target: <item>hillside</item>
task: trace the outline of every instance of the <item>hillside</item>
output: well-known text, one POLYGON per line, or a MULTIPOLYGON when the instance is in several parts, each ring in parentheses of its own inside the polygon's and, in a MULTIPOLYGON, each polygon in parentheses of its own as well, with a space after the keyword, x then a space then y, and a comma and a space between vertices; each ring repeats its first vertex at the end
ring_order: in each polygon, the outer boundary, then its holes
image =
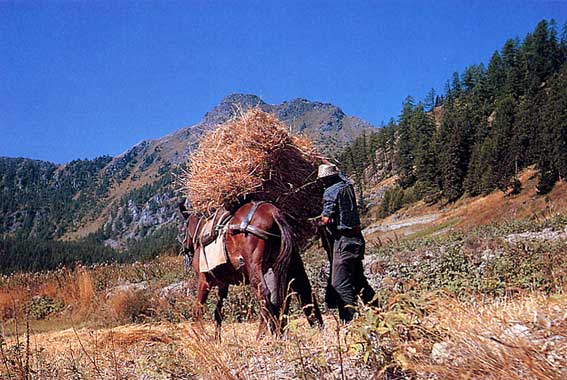
POLYGON ((515 195, 523 191, 519 175, 525 169, 532 168, 537 179, 537 195, 544 195, 552 191, 557 182, 567 178, 567 37, 558 39, 554 22, 543 20, 523 40, 509 39, 500 50, 496 50, 487 64, 481 63, 469 66, 461 73, 455 72, 446 85, 444 93, 436 96, 432 90, 423 101, 417 101, 409 95, 403 102, 399 118, 373 133, 360 135, 340 156, 346 170, 355 180, 361 192, 369 195, 371 205, 381 204, 377 217, 383 218, 416 201, 444 204, 458 202, 464 198, 486 195, 497 189, 508 195, 515 195), (390 178, 391 184, 370 195, 370 190, 378 183, 390 178))
MULTIPOLYGON (((106 248, 128 251, 131 256, 152 256, 165 246, 174 244, 176 228, 176 206, 181 196, 176 190, 175 178, 202 133, 231 118, 247 108, 257 106, 276 115, 293 130, 310 136, 325 153, 333 155, 363 131, 373 129, 370 124, 356 117, 347 115, 335 105, 301 99, 297 99, 274 105, 268 104, 255 95, 233 94, 228 96, 204 116, 199 123, 175 131, 159 139, 143 141, 116 157, 105 156, 92 160, 77 160, 61 165, 21 158, 0 158, 0 236, 5 238, 0 249, 9 252, 15 248, 19 252, 33 251, 34 245, 55 240, 66 242, 86 239, 93 243, 100 243, 96 253, 86 251, 75 256, 86 262, 96 261, 96 254, 112 255, 106 248)), ((49 246, 49 252, 63 249, 60 243, 55 247, 49 246)), ((74 262, 73 258, 69 257, 61 263, 74 262)), ((43 264, 38 263, 30 268, 39 269, 43 264)), ((14 266, 4 263, 4 269, 14 266)))
MULTIPOLYGON (((563 181, 556 184, 552 191, 544 196, 538 194, 537 186, 538 180, 536 169, 530 167, 520 173, 518 177, 522 190, 519 194, 508 195, 500 191, 495 191, 483 196, 463 198, 457 202, 448 204, 444 203, 429 204, 423 201, 419 201, 405 206, 388 217, 381 219, 371 216, 379 213, 380 205, 375 205, 368 212, 369 217, 365 231, 366 237, 372 240, 407 239, 422 235, 444 235, 456 232, 461 232, 482 226, 501 224, 515 221, 528 220, 540 222, 567 215, 567 183, 563 181)), ((385 187, 394 185, 390 178, 377 184, 369 193, 379 192, 385 187)), ((532 237, 546 239, 545 234, 534 234, 532 237)), ((559 238, 561 234, 554 233, 550 237, 559 238)))
MULTIPOLYGON (((33 373, 43 378, 103 377, 108 378, 265 379, 268 372, 273 379, 303 378, 312 379, 363 378, 398 379, 467 378, 473 370, 477 379, 564 379, 567 360, 566 298, 563 290, 567 274, 567 188, 560 182, 547 197, 535 196, 536 179, 532 168, 520 176, 525 193, 505 199, 499 190, 482 197, 464 199, 445 208, 420 203, 403 209, 387 219, 366 228, 367 249, 364 264, 368 279, 378 291, 378 307, 358 306, 360 313, 351 325, 343 325, 323 305, 325 326, 321 329, 309 329, 301 311, 294 307, 285 337, 256 336, 259 324, 258 305, 247 286, 232 286, 224 306, 223 341, 215 341, 212 314, 216 299, 210 298, 204 323, 195 323, 191 309, 196 296, 196 276, 184 272, 181 256, 163 256, 145 263, 98 265, 40 273, 23 273, 0 277, 0 319, 6 327, 1 336, 0 375, 33 373)), ((322 301, 329 267, 323 250, 315 243, 304 256, 308 273, 318 299, 322 301)))

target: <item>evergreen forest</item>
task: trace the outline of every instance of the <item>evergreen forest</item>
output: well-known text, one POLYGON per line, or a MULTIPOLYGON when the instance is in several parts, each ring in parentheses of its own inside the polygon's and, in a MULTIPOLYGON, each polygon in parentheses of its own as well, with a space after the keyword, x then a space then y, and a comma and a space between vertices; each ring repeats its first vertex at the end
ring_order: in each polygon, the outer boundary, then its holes
POLYGON ((386 191, 378 216, 386 216, 410 202, 421 199, 431 202, 442 200, 453 202, 464 195, 477 196, 499 189, 509 194, 520 192, 521 186, 517 176, 521 170, 533 165, 538 172, 538 193, 544 194, 550 191, 559 179, 565 179, 567 172, 567 25, 560 34, 555 21, 542 20, 532 33, 528 33, 523 40, 517 38, 507 40, 500 50, 495 51, 487 65, 481 63, 469 66, 461 73, 455 72, 447 82, 443 93, 437 95, 433 89, 418 103, 409 95, 403 102, 401 112, 397 121, 393 119, 375 133, 364 134, 354 141, 338 158, 346 172, 350 174, 362 190, 367 184, 369 175, 379 173, 382 178, 397 174, 397 185, 386 191))

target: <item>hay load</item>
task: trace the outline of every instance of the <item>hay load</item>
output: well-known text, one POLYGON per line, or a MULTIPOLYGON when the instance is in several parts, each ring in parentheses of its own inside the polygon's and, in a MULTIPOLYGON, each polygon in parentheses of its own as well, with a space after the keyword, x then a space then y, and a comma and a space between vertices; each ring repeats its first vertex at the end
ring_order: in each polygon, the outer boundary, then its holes
POLYGON ((307 219, 320 214, 322 189, 316 181, 317 168, 324 160, 310 140, 291 133, 288 127, 274 116, 255 107, 242 114, 240 118, 229 121, 203 136, 197 149, 191 157, 188 166, 189 170, 184 181, 185 192, 194 210, 206 216, 223 207, 231 209, 246 201, 267 201, 273 203, 291 217, 291 223, 295 229, 299 244, 303 245, 313 232, 307 219))

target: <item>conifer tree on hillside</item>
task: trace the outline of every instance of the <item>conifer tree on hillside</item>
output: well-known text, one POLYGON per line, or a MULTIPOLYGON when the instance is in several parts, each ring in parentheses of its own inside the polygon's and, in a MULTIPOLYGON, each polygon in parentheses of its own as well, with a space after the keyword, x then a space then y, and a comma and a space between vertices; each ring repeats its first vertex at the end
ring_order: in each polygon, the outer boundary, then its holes
POLYGON ((459 97, 461 94, 461 89, 462 91, 460 78, 458 72, 454 72, 453 75, 451 85, 451 96, 455 98, 459 97))
POLYGON ((498 188, 504 192, 510 183, 512 177, 516 174, 515 169, 518 165, 519 153, 518 146, 513 144, 514 132, 514 126, 516 110, 516 103, 512 95, 508 94, 497 101, 495 111, 495 116, 490 135, 488 138, 492 140, 492 149, 489 154, 492 156, 489 159, 494 177, 490 183, 486 184, 488 188, 498 188))
POLYGON ((424 100, 424 107, 427 112, 431 112, 436 105, 438 97, 436 95, 434 88, 431 88, 427 94, 424 100))
POLYGON ((466 68, 462 78, 462 85, 464 93, 469 93, 477 88, 477 86, 481 85, 485 74, 485 69, 483 64, 478 65, 473 65, 466 68))
POLYGON ((514 39, 510 39, 506 41, 502 50, 502 60, 505 77, 503 87, 500 93, 508 94, 518 97, 522 92, 526 78, 523 79, 520 67, 518 41, 514 39))
MULTIPOLYGON (((547 93, 547 101, 543 108, 541 135, 540 143, 542 147, 540 163, 542 173, 547 173, 543 176, 542 182, 551 181, 556 178, 561 178, 565 179, 567 175, 567 64, 564 64, 562 70, 550 80, 551 84, 549 91, 547 93)), ((542 188, 547 187, 543 183, 542 188)))
POLYGON ((472 121, 467 116, 468 108, 462 107, 457 107, 453 104, 447 109, 440 127, 437 151, 439 159, 441 178, 441 190, 450 202, 457 199, 463 194, 464 188, 464 181, 469 164, 472 148, 472 138, 474 130, 472 121))
POLYGON ((503 62, 499 52, 495 51, 491 59, 487 69, 484 81, 485 85, 485 95, 488 100, 489 101, 493 102, 495 98, 500 95, 504 85, 506 78, 506 71, 505 73, 503 62))
MULTIPOLYGON (((559 39, 555 22, 543 20, 522 41, 517 38, 507 40, 501 49, 494 52, 487 66, 481 64, 468 66, 461 75, 455 72, 447 82, 443 94, 435 96, 434 89, 427 94, 424 104, 415 104, 411 97, 407 97, 402 104, 402 111, 397 124, 391 123, 391 138, 386 138, 384 131, 351 145, 354 165, 366 164, 376 158, 377 148, 384 154, 395 151, 392 172, 398 175, 398 187, 387 193, 388 202, 380 210, 384 213, 392 212, 415 196, 422 197, 438 191, 449 201, 454 201, 465 193, 472 195, 483 194, 497 189, 519 191, 517 172, 533 164, 539 172, 538 190, 541 194, 550 191, 558 179, 565 179, 567 175, 567 23, 559 39), (433 113, 442 117, 437 129, 432 118, 433 113), (366 158, 356 158, 354 151, 367 151, 366 158)), ((373 163, 373 169, 389 160, 385 157, 373 163)))
POLYGON ((536 162, 541 152, 541 148, 539 142, 539 135, 541 128, 541 109, 545 100, 542 93, 531 95, 527 95, 521 98, 518 103, 514 129, 515 129, 514 139, 513 143, 518 152, 518 166, 520 169, 536 162))
POLYGON ((399 182, 403 189, 412 185, 415 181, 414 168, 414 149, 412 131, 412 119, 414 107, 413 98, 409 95, 404 101, 401 115, 399 121, 398 146, 396 158, 397 168, 399 176, 399 182))
POLYGON ((563 27, 562 31, 560 45, 562 62, 563 61, 564 63, 567 59, 567 22, 566 22, 563 27))
POLYGON ((438 179, 439 173, 437 167, 438 167, 435 142, 436 129, 431 115, 426 113, 422 104, 418 104, 413 111, 411 121, 411 127, 414 150, 414 164, 415 172, 414 176, 419 184, 420 192, 427 194, 437 191, 439 186, 438 179))

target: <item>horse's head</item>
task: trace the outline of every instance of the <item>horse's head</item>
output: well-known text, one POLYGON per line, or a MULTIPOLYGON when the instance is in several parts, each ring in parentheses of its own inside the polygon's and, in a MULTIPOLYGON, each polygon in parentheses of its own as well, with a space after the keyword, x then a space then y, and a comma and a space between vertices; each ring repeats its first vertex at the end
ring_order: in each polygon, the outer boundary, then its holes
POLYGON ((180 227, 177 239, 182 247, 182 252, 185 258, 185 263, 187 270, 190 267, 195 253, 195 238, 199 223, 200 217, 186 208, 185 203, 182 201, 179 205, 180 212, 184 220, 180 227))

